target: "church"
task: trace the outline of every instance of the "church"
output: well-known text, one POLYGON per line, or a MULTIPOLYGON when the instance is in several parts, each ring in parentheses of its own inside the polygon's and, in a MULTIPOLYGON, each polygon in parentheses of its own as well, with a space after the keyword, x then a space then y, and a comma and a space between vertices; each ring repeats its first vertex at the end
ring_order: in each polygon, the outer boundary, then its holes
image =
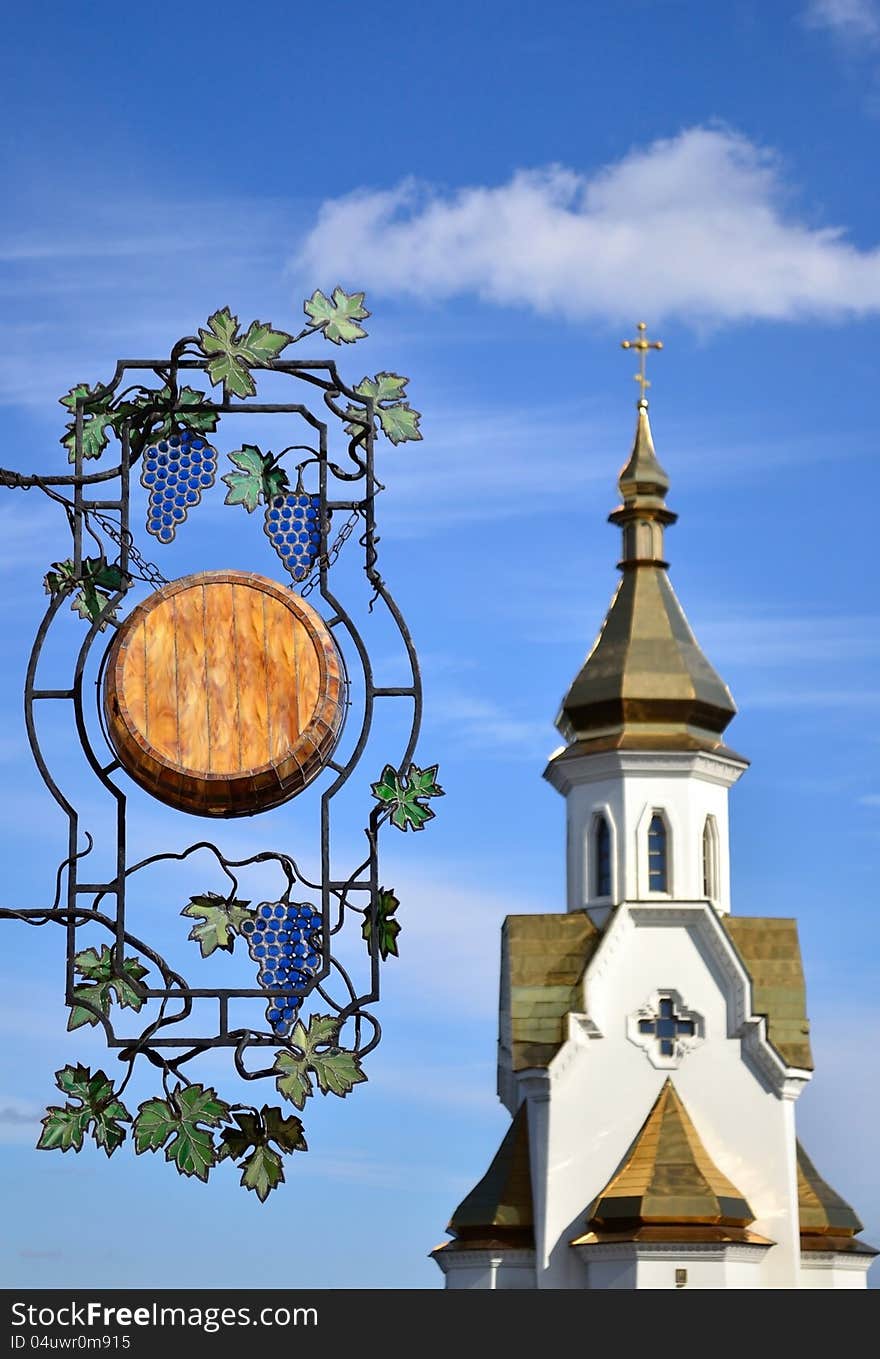
POLYGON ((668 578, 663 534, 678 518, 666 505, 670 482, 654 451, 646 396, 645 357, 655 347, 640 322, 637 339, 623 344, 639 353, 641 390, 633 449, 619 477, 620 503, 609 518, 622 532, 621 578, 597 640, 563 700, 556 723, 565 744, 551 757, 544 775, 565 800, 567 820, 567 910, 507 917, 502 929, 497 1089, 512 1122, 487 1172, 452 1213, 449 1240, 431 1252, 451 1289, 863 1288, 876 1250, 860 1240, 858 1215, 825 1180, 796 1135, 796 1101, 813 1071, 797 921, 732 913, 727 796, 749 765, 727 742, 726 731, 736 711, 730 692, 702 652, 668 578))

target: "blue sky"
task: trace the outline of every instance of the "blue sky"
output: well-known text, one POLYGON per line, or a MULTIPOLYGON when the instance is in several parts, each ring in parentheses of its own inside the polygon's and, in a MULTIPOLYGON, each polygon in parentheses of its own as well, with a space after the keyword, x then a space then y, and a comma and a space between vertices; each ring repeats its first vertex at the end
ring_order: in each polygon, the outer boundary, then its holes
MULTIPOLYGON (((382 875, 401 895, 401 957, 384 965, 383 1043, 368 1061, 369 1081, 344 1101, 313 1099, 305 1117, 311 1151, 290 1163, 287 1184, 262 1209, 222 1167, 208 1188, 180 1180, 158 1158, 34 1153, 35 1112, 52 1099, 52 1072, 69 1060, 113 1067, 96 1038, 65 1034, 61 935, 5 924, 0 1007, 0 1183, 8 1210, 0 1243, 0 1274, 7 1285, 439 1287, 441 1276, 427 1258, 456 1202, 484 1169, 507 1121, 493 1094, 499 924, 507 912, 563 909, 564 805, 541 778, 559 700, 593 640, 616 582, 617 532, 604 523, 633 431, 633 360, 618 349, 642 315, 666 345, 652 364, 652 423, 680 522, 667 536, 673 582, 705 651, 730 685, 740 709, 729 739, 753 764, 732 795, 734 910, 799 917, 818 1073, 797 1107, 801 1135, 818 1166, 864 1217, 866 1238, 880 1243, 880 1185, 876 1176, 878 969, 876 858, 880 839, 876 466, 875 363, 880 284, 875 161, 880 99, 880 7, 867 0, 760 3, 500 3, 411 6, 171 5, 158 1, 147 15, 104 4, 21 7, 5 19, 2 54, 4 215, 0 237, 0 418, 4 466, 62 468, 60 395, 76 381, 105 378, 119 355, 162 353, 221 305, 295 331, 313 288, 366 288, 370 338, 335 356, 352 379, 387 368, 410 375, 425 441, 380 451, 382 564, 420 649, 427 689, 422 762, 439 761, 447 795, 423 836, 385 836, 382 875)), ((65 523, 33 493, 3 493, 1 775, 9 904, 40 904, 62 849, 62 827, 28 759, 19 698, 46 567, 66 552, 65 523)), ((161 557, 166 576, 208 562, 273 572, 250 535, 235 540, 217 494, 187 543, 161 557)), ((173 815, 140 800, 137 836, 177 835, 173 815)), ((283 814, 234 826, 234 845, 285 834, 283 814)), ((190 882, 171 886, 156 927, 172 938, 190 882)), ((225 1089, 226 1058, 210 1058, 210 1077, 225 1089)))

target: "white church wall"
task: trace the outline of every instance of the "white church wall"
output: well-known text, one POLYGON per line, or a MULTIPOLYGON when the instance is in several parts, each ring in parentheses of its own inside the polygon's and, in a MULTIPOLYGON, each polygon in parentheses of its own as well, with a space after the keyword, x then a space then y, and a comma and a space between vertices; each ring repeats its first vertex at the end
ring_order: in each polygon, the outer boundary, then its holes
POLYGON ((805 1289, 867 1289, 867 1271, 871 1264, 873 1257, 844 1255, 840 1253, 819 1253, 807 1252, 802 1255, 800 1288, 805 1289))
MULTIPOLYGON (((546 1205, 541 1207, 536 1231, 540 1287, 580 1287, 569 1241, 584 1231, 586 1210, 611 1177, 648 1114, 667 1076, 671 1077, 711 1158, 746 1197, 757 1217, 752 1229, 777 1243, 761 1266, 764 1287, 798 1287, 800 1264, 796 1198, 794 1107, 791 1099, 779 1097, 745 1059, 739 1039, 728 1035, 736 1014, 732 982, 707 955, 698 930, 642 907, 638 925, 625 907, 617 915, 587 974, 587 1023, 571 1020, 571 1035, 546 1074, 528 1077, 526 1089, 544 1084, 550 1097, 542 1111, 546 1119, 546 1148, 533 1143, 533 1168, 546 1162, 546 1205), (702 1017, 704 1038, 674 1070, 657 1066, 627 1036, 627 1021, 654 993, 674 989, 702 1017)), ((541 1138, 542 1119, 534 1119, 533 1138, 541 1138)), ((693 907, 703 917, 708 907, 693 907)))
POLYGON ((711 1244, 644 1243, 640 1242, 597 1245, 575 1248, 585 1267, 585 1286, 589 1289, 752 1289, 761 1287, 761 1266, 766 1250, 755 1246, 711 1244))
POLYGON ((460 1254, 456 1252, 434 1257, 441 1266, 446 1277, 445 1282, 446 1289, 494 1289, 495 1266, 487 1252, 469 1252, 460 1254))
POLYGON ((536 1287, 534 1252, 526 1249, 504 1250, 484 1250, 468 1251, 441 1251, 435 1258, 446 1276, 446 1289, 470 1289, 531 1290, 536 1287))
POLYGON ((601 910, 616 901, 651 899, 647 868, 647 830, 654 810, 661 811, 667 822, 670 878, 668 896, 690 900, 703 899, 703 830, 708 816, 715 818, 718 892, 713 905, 722 913, 730 911, 730 882, 728 788, 742 774, 742 766, 721 757, 697 753, 668 753, 614 752, 565 762, 561 768, 549 767, 548 776, 567 797, 567 854, 568 910, 601 910), (607 816, 612 838, 612 898, 597 897, 594 856, 594 827, 598 815, 607 816))

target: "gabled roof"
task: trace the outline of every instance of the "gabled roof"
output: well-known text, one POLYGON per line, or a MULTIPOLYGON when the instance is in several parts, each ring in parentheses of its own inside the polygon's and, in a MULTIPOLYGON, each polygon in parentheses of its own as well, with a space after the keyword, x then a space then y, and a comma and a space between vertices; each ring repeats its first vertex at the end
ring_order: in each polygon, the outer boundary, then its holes
POLYGON ((713 1162, 671 1080, 667 1078, 654 1105, 614 1175, 590 1207, 588 1227, 594 1232, 620 1231, 630 1228, 706 1225, 743 1228, 754 1220, 754 1214, 743 1195, 713 1162))
POLYGON ((441 1249, 475 1249, 488 1246, 531 1247, 534 1243, 534 1224, 530 1164, 527 1103, 523 1102, 519 1107, 507 1132, 485 1175, 455 1209, 447 1229, 457 1237, 455 1242, 445 1244, 441 1249))
MULTIPOLYGON (((566 1015, 582 1009, 581 980, 604 934, 584 911, 509 916, 502 929, 499 1069, 517 1071, 548 1066, 566 1038, 566 1015)), ((806 1010, 806 994, 796 921, 791 919, 721 916, 721 923, 751 979, 753 1011, 766 1017, 768 1039, 787 1065, 811 1071, 813 1067, 806 1010)))
POLYGON ((722 924, 740 956, 752 981, 752 1003, 754 1012, 766 1016, 768 1039, 788 1066, 809 1070, 814 1069, 809 1039, 810 1028, 806 1013, 806 992, 796 920, 786 918, 752 918, 730 915, 722 917, 722 924))
POLYGON ((584 911, 508 916, 502 931, 500 1044, 502 1062, 509 1061, 512 1071, 547 1066, 561 1046, 566 1036, 565 1021, 568 1014, 581 1008, 578 984, 602 937, 602 932, 584 911))

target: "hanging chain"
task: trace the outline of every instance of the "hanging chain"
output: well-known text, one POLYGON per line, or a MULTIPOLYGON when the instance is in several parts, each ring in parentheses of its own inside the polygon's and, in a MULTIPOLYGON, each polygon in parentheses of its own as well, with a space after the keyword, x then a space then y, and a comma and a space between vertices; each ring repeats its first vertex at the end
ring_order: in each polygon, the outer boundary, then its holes
POLYGON ((311 575, 302 586, 300 592, 301 596, 305 597, 315 589, 319 581, 322 566, 330 567, 335 563, 343 546, 354 530, 358 523, 360 516, 360 511, 354 511, 343 526, 334 542, 327 552, 319 556, 311 575))
POLYGON ((163 587, 169 583, 157 566, 144 558, 136 546, 130 532, 124 531, 101 513, 88 509, 85 516, 94 520, 108 537, 120 548, 127 551, 129 562, 135 566, 136 571, 130 573, 155 588, 163 587))

